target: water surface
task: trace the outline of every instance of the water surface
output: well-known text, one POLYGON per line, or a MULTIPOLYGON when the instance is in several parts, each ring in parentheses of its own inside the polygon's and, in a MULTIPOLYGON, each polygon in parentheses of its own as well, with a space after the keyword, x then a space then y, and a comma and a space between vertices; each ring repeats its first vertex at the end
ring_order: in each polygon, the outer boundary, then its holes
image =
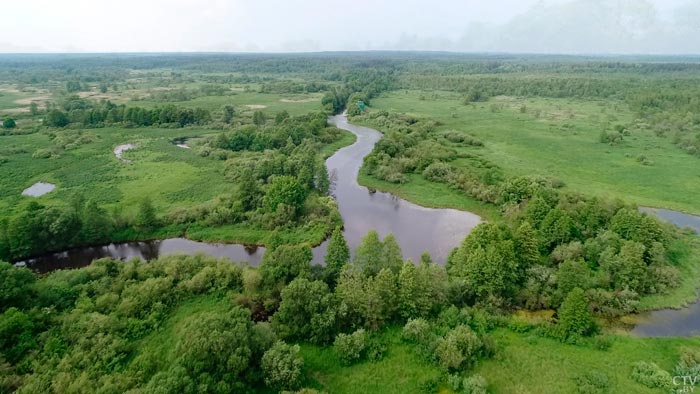
MULTIPOLYGON (((634 335, 644 337, 659 337, 680 336, 687 337, 700 335, 700 301, 680 309, 664 309, 641 314, 636 318, 639 320, 631 332, 634 335)), ((639 207, 640 211, 656 216, 661 220, 668 222, 682 228, 690 228, 697 233, 700 233, 700 217, 682 212, 659 208, 639 207)))
POLYGON ((383 237, 390 233, 395 235, 405 257, 418 261, 424 251, 429 252, 437 263, 444 263, 450 251, 461 243, 465 236, 481 221, 480 217, 472 213, 453 209, 435 209, 419 206, 388 193, 372 192, 357 183, 357 177, 365 156, 370 153, 382 134, 374 129, 350 124, 344 114, 330 117, 329 122, 340 128, 351 132, 357 136, 355 144, 341 149, 326 161, 333 187, 332 192, 338 202, 339 209, 344 222, 344 235, 352 251, 367 232, 374 229, 383 237))
MULTIPOLYGON (((367 232, 374 229, 383 237, 390 233, 395 235, 405 258, 410 258, 417 262, 423 252, 427 251, 437 263, 444 263, 451 249, 457 246, 469 232, 481 219, 475 214, 452 209, 434 209, 418 206, 388 193, 372 192, 357 183, 357 175, 365 157, 383 135, 374 129, 349 124, 345 115, 330 117, 329 122, 356 135, 357 139, 353 145, 340 149, 326 161, 332 185, 332 195, 336 198, 344 224, 344 234, 350 248, 354 250, 367 232)), ((108 257, 125 260, 133 258, 152 259, 162 255, 176 253, 206 253, 218 257, 227 257, 234 261, 258 265, 266 248, 243 245, 196 242, 181 238, 173 238, 157 241, 124 243, 78 249, 42 256, 22 262, 40 272, 63 268, 75 268, 88 265, 94 259, 108 257)), ((327 241, 313 249, 314 263, 323 264, 327 241)), ((121 159, 121 151, 134 148, 131 143, 115 148, 115 154, 121 159)))
POLYGON ((56 188, 56 185, 50 183, 38 182, 21 192, 25 196, 35 197, 39 197, 44 195, 52 191, 56 188))
POLYGON ((129 163, 130 161, 123 158, 123 152, 133 149, 136 147, 134 144, 123 144, 115 147, 113 151, 116 157, 121 161, 129 163))
POLYGON ((685 213, 677 211, 659 208, 639 207, 640 211, 648 213, 653 215, 664 221, 671 223, 681 228, 692 228, 696 233, 700 233, 700 216, 685 213))
POLYGON ((638 317, 639 321, 631 331, 632 335, 643 337, 688 337, 700 335, 700 302, 697 302, 687 307, 680 309, 666 309, 654 311, 642 314, 638 317))

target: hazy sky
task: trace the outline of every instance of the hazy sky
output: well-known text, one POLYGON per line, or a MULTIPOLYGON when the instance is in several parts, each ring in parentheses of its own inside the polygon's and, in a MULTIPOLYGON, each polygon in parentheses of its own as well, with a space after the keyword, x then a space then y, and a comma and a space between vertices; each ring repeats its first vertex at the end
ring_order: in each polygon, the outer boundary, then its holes
POLYGON ((700 0, 363 0, 0 0, 0 52, 127 52, 160 51, 304 51, 384 49, 559 53, 700 53, 700 0))

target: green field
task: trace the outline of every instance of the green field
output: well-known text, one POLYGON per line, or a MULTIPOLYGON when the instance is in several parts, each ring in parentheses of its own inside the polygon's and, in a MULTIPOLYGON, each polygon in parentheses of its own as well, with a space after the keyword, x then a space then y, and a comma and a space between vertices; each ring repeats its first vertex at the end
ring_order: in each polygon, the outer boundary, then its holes
POLYGON ((0 154, 8 158, 1 168, 6 175, 1 180, 0 204, 7 210, 33 198, 21 196, 21 191, 38 181, 51 182, 57 185, 56 190, 39 198, 41 202, 57 204, 68 200, 70 196, 78 192, 107 206, 113 206, 117 203, 125 202, 130 205, 147 195, 152 197, 158 208, 163 212, 174 205, 190 205, 208 200, 218 193, 232 190, 233 185, 224 181, 222 162, 201 157, 193 150, 176 147, 171 140, 183 137, 198 137, 214 131, 199 128, 185 129, 142 129, 102 128, 83 130, 83 134, 90 135, 93 141, 69 150, 62 150, 51 158, 33 158, 33 153, 41 149, 54 149, 54 144, 47 133, 3 137, 5 143, 0 150, 0 154), (118 160, 112 150, 120 144, 135 144, 137 149, 124 152, 124 158, 132 162, 128 163, 118 160))
POLYGON ((555 99, 537 98, 495 97, 486 102, 463 104, 461 95, 449 92, 429 92, 400 90, 384 94, 372 101, 372 110, 384 110, 394 113, 403 113, 440 121, 439 130, 455 130, 468 133, 483 141, 485 146, 475 152, 502 168, 509 175, 543 175, 562 180, 567 188, 591 195, 633 202, 644 206, 661 207, 700 214, 700 167, 697 160, 676 147, 670 138, 658 138, 651 129, 633 129, 620 145, 612 146, 599 142, 599 136, 608 124, 626 124, 634 120, 635 116, 623 102, 612 100, 555 99), (652 161, 653 165, 643 165, 638 160, 641 154, 652 161))

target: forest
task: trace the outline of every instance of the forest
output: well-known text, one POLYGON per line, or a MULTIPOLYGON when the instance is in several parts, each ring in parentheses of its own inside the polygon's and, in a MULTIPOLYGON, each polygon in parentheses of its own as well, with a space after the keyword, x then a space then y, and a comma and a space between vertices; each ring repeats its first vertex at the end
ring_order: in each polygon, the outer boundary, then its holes
POLYGON ((466 393, 662 393, 677 389, 671 376, 695 376, 700 369, 700 343, 697 337, 639 337, 632 330, 645 311, 682 307, 695 302, 700 245, 695 232, 658 219, 640 208, 665 208, 686 214, 700 214, 697 182, 700 145, 700 65, 695 58, 472 55, 442 53, 362 52, 344 53, 257 55, 0 55, 0 261, 0 348, 0 391, 10 393, 466 393), (362 162, 358 180, 371 193, 386 192, 422 206, 470 211, 484 219, 455 245, 443 265, 427 252, 417 262, 405 257, 397 237, 367 228, 359 244, 349 245, 326 159, 357 139, 328 118, 344 112, 351 123, 376 129, 383 134, 362 162), (265 246, 259 265, 198 254, 167 254, 152 260, 101 258, 86 267, 39 274, 32 269, 30 258, 75 248, 171 238, 265 246), (36 198, 22 194, 34 182, 50 182, 56 189, 36 198))

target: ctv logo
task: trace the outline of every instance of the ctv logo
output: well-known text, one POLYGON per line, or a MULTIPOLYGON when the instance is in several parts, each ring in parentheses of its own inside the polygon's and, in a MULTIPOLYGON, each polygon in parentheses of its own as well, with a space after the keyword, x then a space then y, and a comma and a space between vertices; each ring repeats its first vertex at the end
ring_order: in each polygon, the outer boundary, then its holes
POLYGON ((673 392, 678 394, 683 393, 695 393, 695 387, 699 380, 699 376, 673 376, 672 381, 673 381, 673 385, 677 387, 673 391, 673 392), (678 386, 683 386, 679 388, 678 386))

